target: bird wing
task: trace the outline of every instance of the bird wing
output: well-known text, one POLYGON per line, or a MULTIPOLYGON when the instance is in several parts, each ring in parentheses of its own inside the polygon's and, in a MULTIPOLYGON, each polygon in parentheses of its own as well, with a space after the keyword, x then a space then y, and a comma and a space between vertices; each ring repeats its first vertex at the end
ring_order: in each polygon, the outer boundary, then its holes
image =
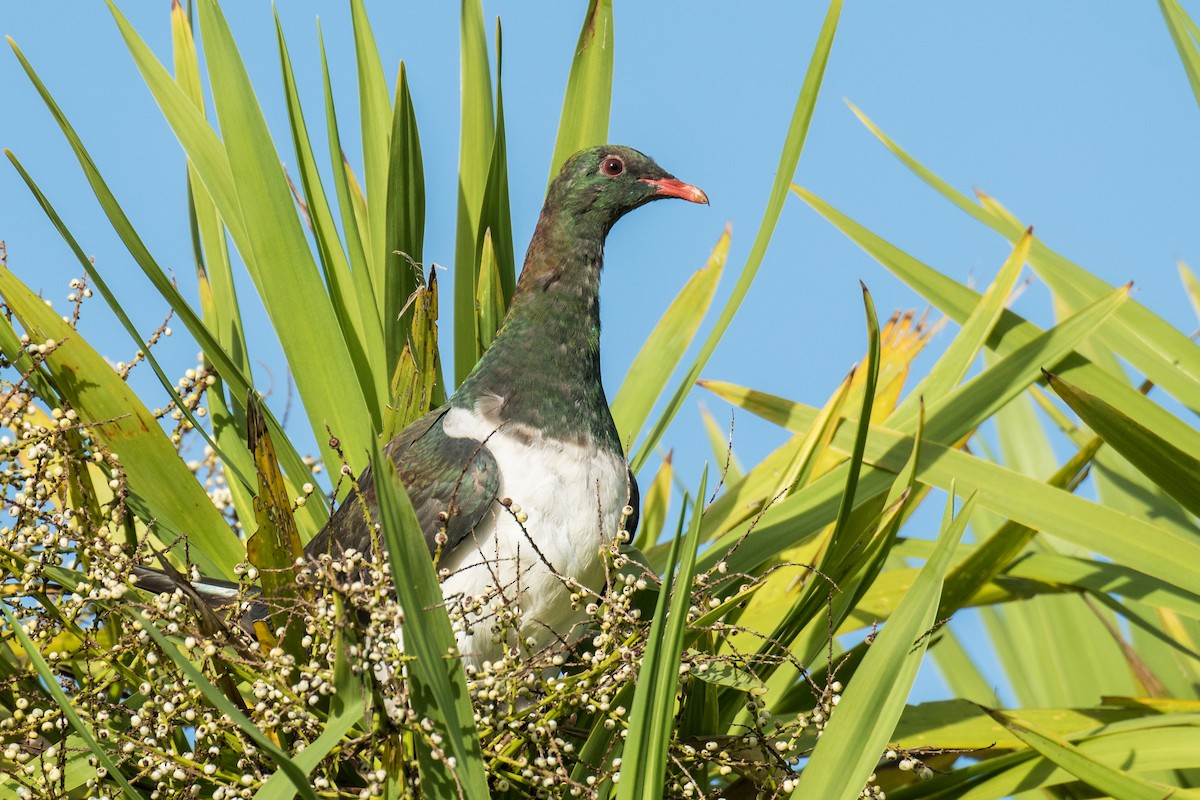
MULTIPOLYGON (((438 549, 437 534, 444 530, 447 539, 441 546, 443 555, 464 540, 480 522, 498 495, 500 474, 496 460, 485 444, 473 439, 447 436, 443 428, 443 419, 451 408, 447 405, 430 412, 401 431, 384 449, 397 466, 400 479, 409 496, 431 555, 438 549)), ((377 497, 373 472, 369 467, 358 478, 358 492, 334 511, 329 522, 305 548, 310 557, 326 552, 334 555, 351 548, 367 554, 374 551, 376 538, 367 519, 377 520, 377 497)))

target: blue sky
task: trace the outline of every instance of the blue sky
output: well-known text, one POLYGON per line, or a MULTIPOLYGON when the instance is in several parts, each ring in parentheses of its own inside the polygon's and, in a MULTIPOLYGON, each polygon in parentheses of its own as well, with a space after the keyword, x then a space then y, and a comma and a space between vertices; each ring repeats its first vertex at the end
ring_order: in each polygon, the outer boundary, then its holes
MULTIPOLYGON (((1032 225, 1048 244, 1116 285, 1133 279, 1138 299, 1189 333, 1197 323, 1177 278, 1176 258, 1200 266, 1199 114, 1161 16, 1154 5, 1017 2, 994 6, 943 1, 914 4, 848 2, 796 180, 917 257, 956 278, 987 283, 1008 252, 1008 244, 935 196, 878 145, 842 102, 848 98, 927 165, 962 191, 980 187, 1032 225)), ((824 5, 764 1, 739 6, 725 2, 616 3, 616 68, 610 140, 643 149, 676 175, 707 190, 712 206, 657 203, 623 220, 610 237, 603 294, 604 368, 610 395, 667 302, 703 260, 728 220, 735 239, 718 303, 726 296, 754 238, 824 5)), ((180 148, 152 102, 102 3, 6 3, 0 10, 0 31, 18 42, 80 132, 103 173, 159 262, 174 268, 186 295, 194 298, 180 148)), ((796 199, 789 199, 758 281, 705 374, 820 406, 866 346, 858 280, 867 282, 881 315, 926 304, 796 199)), ((504 83, 515 238, 522 253, 540 208, 570 60, 585 2, 485 2, 486 19, 504 18, 504 83)), ((458 11, 456 3, 367 3, 389 80, 403 57, 409 71, 426 163, 428 201, 427 260, 452 265, 458 122, 458 11)), ((10 52, 0 53, 0 145, 16 152, 119 293, 131 298, 135 321, 148 334, 167 312, 110 231, 62 137, 10 52)), ((0 238, 7 242, 10 269, 61 305, 78 266, 8 163, 0 164, 0 238)), ((279 9, 310 117, 320 113, 314 22, 319 12, 342 109, 350 106, 355 77, 349 25, 343 4, 287 0, 279 9)), ((225 7, 286 162, 291 162, 270 5, 262 0, 240 0, 225 7)), ((690 483, 708 456, 695 411, 697 393, 665 440, 690 483)), ((119 3, 161 59, 170 60, 168 1, 119 3)), ((134 350, 98 301, 91 304, 83 331, 115 361, 134 350)), ((780 432, 741 413, 734 445, 751 464, 783 440, 780 432)), ((262 380, 281 397, 284 378, 277 348, 262 327, 250 333, 262 380)), ((1018 310, 1044 324, 1050 321, 1045 291, 1036 285, 1021 298, 1018 310)), ((181 374, 196 348, 178 335, 159 352, 181 374)), ((353 114, 343 110, 343 141, 354 141, 353 114)), ((726 407, 709 398, 717 418, 729 419, 726 407)), ((135 380, 148 389, 154 382, 145 369, 135 380)))

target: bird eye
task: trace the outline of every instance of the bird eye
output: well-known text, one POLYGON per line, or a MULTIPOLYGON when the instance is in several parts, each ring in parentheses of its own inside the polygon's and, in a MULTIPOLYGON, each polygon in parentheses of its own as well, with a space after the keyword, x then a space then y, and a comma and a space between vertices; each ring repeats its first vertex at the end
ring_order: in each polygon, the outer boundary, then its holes
POLYGON ((604 175, 611 177, 615 177, 621 175, 625 170, 625 166, 623 162, 619 157, 611 156, 605 159, 601 165, 601 170, 604 175))

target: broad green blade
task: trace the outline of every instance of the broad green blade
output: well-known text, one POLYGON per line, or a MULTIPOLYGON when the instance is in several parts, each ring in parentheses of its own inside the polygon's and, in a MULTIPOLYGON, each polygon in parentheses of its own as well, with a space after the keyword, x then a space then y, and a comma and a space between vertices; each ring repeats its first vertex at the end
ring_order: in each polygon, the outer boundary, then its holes
POLYGON ((480 212, 476 245, 476 253, 482 246, 483 236, 490 231, 495 263, 502 296, 501 320, 511 301, 516 281, 514 248, 511 217, 502 84, 502 33, 498 17, 496 25, 496 87, 495 130, 487 176, 480 212))
POLYGON ((569 75, 548 181, 552 181, 561 167, 570 156, 582 149, 607 143, 612 90, 614 55, 614 37, 612 0, 590 0, 576 47, 569 75))
MULTIPOLYGON (((218 70, 235 67, 231 80, 233 96, 217 105, 237 104, 236 97, 253 107, 253 120, 234 115, 238 123, 222 129, 229 141, 246 139, 234 132, 252 129, 250 149, 264 148, 261 162, 247 152, 251 173, 268 181, 269 201, 250 203, 257 219, 268 218, 254 231, 253 238, 268 249, 267 265, 262 272, 255 266, 255 247, 244 220, 239 192, 254 193, 249 175, 241 175, 235 186, 228 156, 222 143, 189 98, 177 85, 111 1, 109 7, 138 68, 210 195, 253 277, 264 271, 282 283, 279 291, 264 293, 269 314, 282 317, 287 327, 277 328, 303 395, 308 395, 304 386, 315 382, 325 398, 304 396, 305 405, 327 464, 337 463, 337 455, 327 444, 326 421, 348 445, 370 435, 361 422, 367 418, 361 393, 346 393, 343 387, 356 385, 348 371, 349 356, 339 335, 334 342, 314 331, 336 331, 332 310, 304 238, 285 179, 253 97, 246 77, 228 39, 228 28, 218 23, 215 39, 225 41, 225 46, 210 40, 209 67, 212 72, 215 60, 225 65, 218 70), (283 257, 279 245, 304 251, 299 261, 283 257), (338 374, 327 379, 322 392, 321 373, 331 369, 338 374), (311 358, 313 351, 325 354, 321 359, 311 358), (303 336, 286 335, 297 328, 303 336), (357 424, 339 424, 343 417, 357 424), (274 227, 278 221, 290 234, 274 227), (270 219, 275 212, 281 215, 280 220, 270 219), (318 316, 305 319, 308 310, 318 316), (333 413, 321 412, 328 405, 333 413)), ((229 386, 235 396, 251 387, 243 380, 241 386, 229 386)), ((366 453, 365 448, 346 447, 346 453, 366 453)), ((219 347, 213 343, 210 358, 217 359, 219 347)), ((230 381, 238 371, 228 364, 230 381)), ((289 475, 299 474, 287 460, 289 475)), ((225 364, 216 364, 224 376, 225 364)))
POLYGON ((1200 800, 1200 792, 1152 783, 1127 772, 1109 766, 1088 756, 1084 751, 1058 736, 1040 731, 1029 723, 998 711, 994 711, 990 714, 1014 735, 1046 758, 1094 788, 1118 800, 1161 800, 1168 797, 1180 800, 1200 800))
POLYGON ((961 538, 978 495, 973 493, 967 500, 958 515, 953 515, 954 494, 951 490, 937 546, 913 585, 875 639, 842 696, 800 777, 792 796, 797 799, 850 800, 858 797, 893 734, 929 642, 939 603, 943 579, 953 551, 961 538))
POLYGON ((430 759, 424 746, 419 749, 422 782, 431 797, 487 798, 488 792, 482 757, 461 660, 457 657, 455 640, 435 570, 411 504, 399 480, 395 465, 375 444, 370 457, 378 496, 379 516, 397 596, 404 613, 404 649, 414 657, 406 666, 412 709, 419 719, 429 719, 435 732, 442 737, 442 747, 448 757, 453 757, 457 765, 450 771, 443 762, 430 759))
POLYGON ((795 106, 761 224, 744 267, 727 302, 702 348, 676 389, 667 406, 636 453, 631 459, 631 468, 636 474, 645 463, 679 410, 728 327, 745 297, 760 267, 780 216, 790 183, 798 165, 814 110, 836 31, 843 0, 831 0, 795 106))
POLYGON ((421 146, 404 63, 400 63, 391 133, 391 153, 386 197, 387 219, 384 261, 387 275, 381 285, 385 287, 383 321, 387 344, 383 375, 393 370, 412 324, 411 314, 404 311, 421 280, 425 217, 425 185, 421 146))
POLYGON ((41 685, 57 705, 71 727, 103 766, 131 800, 142 800, 145 796, 132 785, 109 755, 108 750, 100 744, 87 725, 75 711, 71 700, 62 688, 59 679, 43 658, 38 648, 25 630, 4 605, 0 603, 0 612, 8 623, 8 627, 16 636, 25 652, 25 656, 34 667, 41 679, 41 685))
MULTIPOLYGON (((362 0, 350 0, 359 91, 359 103, 363 157, 363 177, 368 201, 367 214, 369 236, 366 251, 373 284, 380 287, 386 285, 385 272, 389 252, 395 247, 386 234, 390 221, 388 217, 390 138, 393 128, 393 113, 380 56, 362 0)), ((388 325, 386 297, 378 297, 379 313, 386 329, 388 325)))
POLYGON ((314 435, 329 466, 340 463, 338 451, 329 446, 330 432, 343 443, 341 448, 354 474, 362 471, 374 430, 350 354, 325 287, 308 246, 264 118, 225 20, 215 0, 200 0, 200 18, 206 44, 207 67, 230 169, 238 176, 235 187, 245 226, 246 240, 239 243, 249 269, 287 358, 314 435))
POLYGON ((382 351, 383 341, 374 304, 365 309, 361 307, 348 260, 341 246, 337 228, 320 176, 308 133, 281 24, 276 13, 276 29, 291 128, 308 215, 336 319, 350 354, 354 371, 376 428, 381 424, 381 410, 387 399, 386 366, 379 362, 378 354, 382 351))
POLYGON ((216 577, 233 577, 233 567, 243 559, 245 550, 148 409, 98 352, 94 349, 51 308, 7 270, 0 270, 0 295, 34 342, 57 341, 57 347, 45 362, 58 389, 94 435, 119 457, 131 487, 161 527, 160 537, 168 542, 177 535, 186 535, 187 552, 204 573, 216 577))
POLYGON ((476 312, 476 334, 480 353, 485 352, 494 340, 502 323, 506 306, 492 242, 491 231, 484 232, 480 254, 479 274, 477 283, 476 312))
POLYGON ((1200 620, 1200 593, 1189 593, 1150 577, 1124 565, 1091 559, 1043 553, 1031 553, 1009 567, 1004 575, 1016 579, 1077 588, 1097 594, 1114 594, 1134 598, 1143 604, 1169 610, 1195 620, 1200 620))
MULTIPOLYGON (((1029 749, 988 759, 904 790, 887 792, 888 800, 924 800, 929 797, 941 800, 998 800, 1033 791, 1078 781, 1074 775, 1042 757, 1034 756, 1029 749)), ((1193 725, 1165 722, 1158 727, 1142 730, 1120 731, 1121 722, 1107 726, 1113 733, 1102 730, 1097 736, 1075 737, 1076 745, 1086 756, 1115 769, 1140 771, 1186 769, 1200 763, 1200 729, 1193 725)), ((1165 790, 1158 796, 1164 800, 1176 796, 1165 790)), ((1022 716, 1037 712, 1022 709, 1022 716)), ((1062 713, 1055 708, 1047 711, 1062 713)))
MULTIPOLYGON (((198 267, 211 285, 214 301, 213 318, 205 317, 206 322, 229 357, 242 372, 247 372, 247 350, 226 241, 226 231, 215 205, 194 166, 188 162, 189 191, 204 258, 197 254, 198 267)), ((197 54, 190 25, 182 6, 173 5, 172 12, 173 51, 177 83, 203 116, 204 102, 197 54)))
POLYGON ((461 383, 473 368, 480 355, 475 344, 473 307, 476 294, 475 277, 479 261, 476 246, 478 241, 480 216, 491 160, 494 130, 491 80, 481 0, 461 0, 460 58, 462 91, 454 284, 454 383, 461 383))
MULTIPOLYGON (((1188 537, 1113 510, 953 448, 944 447, 927 437, 921 444, 928 452, 917 475, 920 482, 947 490, 955 479, 961 490, 980 489, 978 504, 1027 527, 1050 532, 1062 539, 1092 550, 1192 595, 1196 586, 1194 564, 1200 562, 1200 542, 1188 537)), ((793 543, 803 532, 816 532, 833 520, 844 477, 835 469, 778 506, 734 552, 725 557, 731 570, 752 568, 793 543)), ((864 496, 885 490, 904 467, 913 439, 884 428, 873 427, 866 447, 865 462, 888 473, 880 476, 875 470, 864 470, 862 482, 864 496)), ((726 548, 741 535, 737 531, 720 539, 701 559, 701 569, 721 560, 726 548)), ((846 453, 853 447, 852 433, 842 430, 834 438, 833 447, 846 453)))
MULTIPOLYGON (((227 233, 214 203, 191 162, 187 165, 189 212, 202 317, 206 326, 213 331, 219 346, 242 374, 248 374, 248 354, 227 243, 227 233)), ((248 478, 253 471, 252 458, 246 447, 246 428, 244 412, 237 401, 231 403, 225 396, 227 382, 219 372, 215 383, 209 390, 207 398, 213 436, 223 459, 234 460, 234 472, 248 478)), ((188 16, 181 5, 172 6, 172 48, 177 83, 203 115, 204 101, 197 53, 188 16)), ((239 520, 253 518, 253 488, 239 479, 227 482, 239 520)), ((314 502, 309 513, 316 527, 323 521, 324 503, 314 502)), ((295 456, 295 460, 286 462, 292 466, 299 460, 288 442, 283 445, 284 459, 295 456)))
MULTIPOLYGON (((989 714, 989 710, 962 698, 921 703, 907 708, 896 729, 894 742, 901 748, 927 747, 944 748, 995 749, 998 753, 1025 749, 1025 743, 999 721, 989 714)), ((1085 740, 1096 733, 1111 734, 1123 726, 1135 725, 1144 728, 1180 726, 1188 723, 1181 713, 1172 713, 1169 708, 1157 708, 1155 704, 1134 702, 1127 705, 1108 704, 1084 709, 1064 708, 1023 708, 1018 711, 1022 720, 1045 734, 1059 736, 1069 740, 1085 740)), ((933 651, 942 646, 939 642, 933 651)), ((1015 712, 1003 711, 1006 715, 1015 712)))
POLYGON ((714 296, 728 255, 731 227, 727 225, 704 266, 691 277, 660 319, 633 361, 619 390, 610 405, 620 438, 628 451, 644 426, 656 401, 693 340, 714 296))
POLYGON ((964 323, 961 331, 950 344, 926 377, 917 384, 888 420, 889 425, 898 426, 916 412, 916 404, 923 399, 928 406, 955 388, 964 377, 991 335, 1004 310, 1027 258, 1032 240, 1032 233, 1028 232, 1018 243, 975 309, 964 323))
POLYGON ((326 116, 326 133, 329 144, 330 169, 333 175, 339 210, 339 218, 346 244, 346 250, 360 310, 365 315, 374 314, 374 319, 366 319, 364 325, 379 329, 380 342, 383 336, 381 317, 382 298, 375 288, 365 248, 369 246, 369 232, 365 227, 365 213, 360 217, 356 209, 356 194, 352 185, 354 178, 346 163, 338 129, 336 111, 324 42, 318 25, 326 116))
POLYGON ((252 255, 248 248, 243 249, 242 243, 246 242, 246 233, 229 160, 221 141, 190 97, 181 90, 137 33, 111 0, 105 0, 134 62, 164 115, 214 202, 223 221, 245 260, 252 255))
POLYGON ((687 624, 707 480, 707 466, 700 479, 686 540, 677 537, 673 544, 649 637, 642 661, 629 718, 629 730, 623 751, 621 769, 625 779, 618 782, 617 800, 661 800, 663 794, 669 751, 668 747, 675 719, 675 708, 679 686, 679 666, 687 624))
POLYGON ((1192 31, 1191 21, 1186 12, 1177 0, 1158 0, 1159 8, 1182 62, 1196 101, 1200 105, 1200 48, 1192 31))
POLYGON ((1059 376, 1046 373, 1050 387, 1105 441, 1192 513, 1200 515, 1200 451, 1193 453, 1184 451, 1152 429, 1116 409, 1101 398, 1082 390, 1059 376))

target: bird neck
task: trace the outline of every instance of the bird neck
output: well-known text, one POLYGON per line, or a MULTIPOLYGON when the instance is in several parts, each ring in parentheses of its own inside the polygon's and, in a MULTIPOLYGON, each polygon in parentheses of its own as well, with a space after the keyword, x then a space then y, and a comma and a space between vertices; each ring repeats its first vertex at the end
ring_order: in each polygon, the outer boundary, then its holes
POLYGON ((599 288, 605 229, 594 229, 575 215, 557 213, 545 207, 532 239, 507 317, 497 337, 458 393, 468 404, 488 394, 504 399, 497 412, 501 421, 532 429, 552 438, 622 450, 602 387, 599 352, 600 339, 599 288))

